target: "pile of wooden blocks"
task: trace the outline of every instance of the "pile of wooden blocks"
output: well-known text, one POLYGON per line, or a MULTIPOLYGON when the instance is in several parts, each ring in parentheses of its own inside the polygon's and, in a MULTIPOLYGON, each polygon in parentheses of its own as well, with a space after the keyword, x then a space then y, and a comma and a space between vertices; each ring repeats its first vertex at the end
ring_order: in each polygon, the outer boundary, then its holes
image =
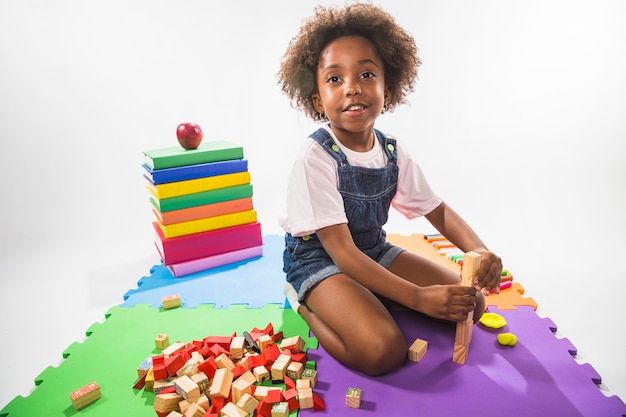
POLYGON ((159 333, 154 342, 156 347, 162 349, 161 354, 148 356, 137 369, 139 379, 133 388, 155 392, 154 408, 159 417, 215 417, 219 415, 227 417, 285 417, 295 410, 310 408, 321 411, 326 408, 323 399, 313 391, 317 381, 317 373, 314 362, 307 361, 304 340, 299 336, 284 338, 282 332, 275 333, 271 323, 264 329, 254 329, 239 336, 210 336, 187 343, 176 342, 162 348, 168 341, 167 335, 159 333))

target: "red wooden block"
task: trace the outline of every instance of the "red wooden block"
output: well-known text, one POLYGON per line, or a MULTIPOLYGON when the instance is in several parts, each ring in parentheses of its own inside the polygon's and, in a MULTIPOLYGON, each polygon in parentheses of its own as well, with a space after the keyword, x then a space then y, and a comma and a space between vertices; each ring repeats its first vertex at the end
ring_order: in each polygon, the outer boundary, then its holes
POLYGON ((147 378, 147 373, 143 375, 142 375, 132 388, 141 390, 140 389, 144 388, 145 384, 146 376, 147 378))
POLYGON ((166 379, 167 377, 167 370, 164 365, 162 366, 153 366, 154 381, 155 380, 159 380, 166 379))
POLYGON ((152 357, 152 363, 155 367, 156 366, 164 365, 165 356, 163 355, 156 355, 152 357))
POLYGON ((264 417, 271 417, 271 412, 272 406, 271 404, 264 401, 261 401, 257 407, 256 410, 257 415, 264 417))
POLYGON ((165 367, 167 371, 168 376, 173 377, 176 373, 179 369, 185 365, 185 361, 182 355, 176 355, 165 359, 165 367))
POLYGON ((217 357, 223 353, 226 353, 229 357, 230 353, 230 344, 227 351, 226 349, 225 349, 221 346, 217 344, 213 344, 210 348, 210 352, 211 352, 213 356, 217 357))
POLYGON ((227 336, 209 336, 202 340, 211 347, 211 346, 216 344, 225 349, 229 350, 232 338, 233 337, 227 336))
POLYGON ((267 323, 269 324, 265 327, 266 328, 261 330, 255 327, 250 333, 260 333, 265 334, 271 336, 274 334, 274 331, 272 323, 267 323))
POLYGON ((248 359, 248 365, 250 369, 254 369, 258 366, 265 365, 265 359, 263 355, 257 355, 253 356, 249 356, 248 359))
POLYGON ((294 390, 296 389, 296 385, 295 383, 289 376, 285 375, 284 377, 284 381, 287 390, 294 389, 294 390))
POLYGON ((299 409, 299 403, 297 397, 297 391, 295 388, 291 388, 284 392, 283 391, 283 396, 284 400, 288 403, 290 413, 294 411, 299 409))
POLYGON ((276 344, 271 344, 264 350, 263 354, 266 358, 266 360, 271 361, 272 364, 278 357, 281 353, 280 350, 276 344))
POLYGON ((274 334, 272 337, 273 342, 278 343, 276 342, 280 342, 283 338, 283 332, 281 331, 279 332, 274 334))
POLYGON ((209 378, 213 378, 217 369, 217 365, 215 361, 214 357, 210 356, 204 361, 198 365, 198 370, 205 373, 209 378))
POLYGON ((203 357, 208 358, 206 357, 210 355, 209 354, 210 350, 208 346, 204 345, 199 349, 199 352, 203 357))
POLYGON ((230 371, 233 373, 233 379, 236 379, 247 371, 243 366, 239 365, 238 365, 230 371))
POLYGON ((281 390, 277 389, 272 389, 270 390, 269 390, 267 395, 265 399, 265 402, 272 404, 277 403, 282 401, 282 394, 281 390))
POLYGON ((218 397, 213 397, 212 400, 212 407, 216 413, 217 411, 218 415, 219 413, 225 404, 227 403, 226 398, 218 397))
POLYGON ((314 411, 326 410, 325 409, 325 403, 323 399, 317 394, 313 391, 313 407, 314 411))
POLYGON ((159 391, 159 394, 175 393, 176 391, 176 386, 174 385, 172 385, 159 391))

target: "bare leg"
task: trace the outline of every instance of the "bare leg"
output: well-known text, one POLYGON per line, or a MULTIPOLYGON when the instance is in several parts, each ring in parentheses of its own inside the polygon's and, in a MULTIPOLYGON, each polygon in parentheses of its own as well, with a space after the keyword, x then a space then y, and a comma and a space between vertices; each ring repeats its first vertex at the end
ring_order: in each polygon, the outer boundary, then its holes
POLYGON ((308 324, 320 343, 328 353, 344 365, 373 376, 384 374, 398 367, 405 359, 407 346, 404 336, 391 315, 374 294, 344 274, 337 274, 326 279, 309 292, 306 301, 306 306, 299 307, 299 312, 308 324))

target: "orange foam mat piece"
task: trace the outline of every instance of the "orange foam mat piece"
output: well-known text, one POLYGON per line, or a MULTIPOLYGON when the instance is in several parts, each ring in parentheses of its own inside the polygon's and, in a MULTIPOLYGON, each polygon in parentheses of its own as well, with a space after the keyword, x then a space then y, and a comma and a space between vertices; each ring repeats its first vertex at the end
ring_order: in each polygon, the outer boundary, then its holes
MULTIPOLYGON (((460 274, 460 266, 456 263, 437 253, 437 250, 425 239, 423 234, 404 235, 394 234, 389 234, 386 239, 391 243, 406 249, 411 252, 419 255, 460 274)), ((529 297, 524 297, 524 287, 518 282, 513 282, 511 287, 501 290, 500 294, 492 294, 485 298, 487 307, 495 307, 505 310, 516 309, 517 306, 529 306, 537 309, 538 305, 536 301, 529 297)))

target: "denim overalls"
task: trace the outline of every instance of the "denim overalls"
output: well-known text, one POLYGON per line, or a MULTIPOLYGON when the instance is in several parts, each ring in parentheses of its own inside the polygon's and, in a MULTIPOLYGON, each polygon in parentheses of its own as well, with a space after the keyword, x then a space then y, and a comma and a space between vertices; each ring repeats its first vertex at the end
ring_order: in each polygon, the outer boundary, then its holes
MULTIPOLYGON (((349 228, 355 244, 360 250, 386 268, 404 249, 392 245, 386 241, 386 234, 382 227, 387 221, 390 204, 397 190, 398 174, 396 142, 375 129, 376 137, 387 155, 388 163, 384 168, 368 168, 349 165, 346 156, 335 143, 330 135, 324 128, 320 128, 309 137, 318 142, 338 163, 338 190, 343 198, 349 228)), ((326 252, 316 235, 294 237, 287 233, 285 237, 286 246, 283 254, 284 268, 287 280, 294 288, 298 294, 298 302, 303 303, 307 292, 321 281, 330 276, 341 272, 326 252)))

